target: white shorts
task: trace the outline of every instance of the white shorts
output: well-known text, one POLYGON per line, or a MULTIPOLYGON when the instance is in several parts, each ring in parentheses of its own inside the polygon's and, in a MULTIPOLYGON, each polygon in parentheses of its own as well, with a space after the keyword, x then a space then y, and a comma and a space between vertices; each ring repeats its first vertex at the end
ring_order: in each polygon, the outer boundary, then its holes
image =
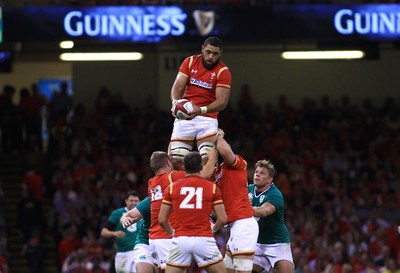
POLYGON ((115 258, 115 268, 116 272, 127 273, 137 272, 136 271, 136 269, 134 261, 134 252, 132 249, 131 251, 123 252, 117 252, 115 258))
POLYGON ((285 243, 277 244, 262 244, 256 243, 256 251, 254 257, 254 263, 262 267, 266 270, 269 271, 271 267, 273 268, 276 262, 283 260, 287 260, 294 265, 290 244, 285 243))
POLYGON ((192 141, 197 140, 211 136, 216 135, 218 128, 218 120, 213 118, 201 116, 197 116, 191 120, 183 120, 175 119, 172 133, 171 137, 171 141, 192 141))
POLYGON ((214 238, 215 237, 204 237, 180 236, 172 239, 172 244, 170 253, 167 264, 171 266, 185 268, 190 267, 194 258, 199 268, 205 267, 210 265, 215 264, 223 260, 223 258, 214 238))
POLYGON ((134 248, 134 260, 135 264, 142 263, 140 262, 148 263, 152 265, 154 264, 153 261, 153 259, 151 253, 150 246, 146 244, 136 244, 134 248))
POLYGON ((150 239, 149 242, 151 253, 153 260, 154 264, 159 268, 161 269, 165 269, 166 267, 166 262, 168 258, 168 256, 170 252, 172 239, 150 239))
POLYGON ((237 220, 229 224, 230 230, 230 236, 227 243, 226 247, 232 254, 232 256, 239 255, 253 255, 255 251, 259 232, 259 227, 257 222, 254 217, 237 220))

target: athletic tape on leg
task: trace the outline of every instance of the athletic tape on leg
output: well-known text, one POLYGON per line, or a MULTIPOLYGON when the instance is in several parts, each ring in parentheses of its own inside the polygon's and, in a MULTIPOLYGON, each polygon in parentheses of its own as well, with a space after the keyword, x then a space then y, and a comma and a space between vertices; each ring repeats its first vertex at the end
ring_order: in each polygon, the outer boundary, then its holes
POLYGON ((203 158, 208 156, 209 151, 215 147, 215 144, 211 142, 204 142, 199 145, 198 150, 203 158))
POLYGON ((177 158, 182 158, 192 150, 192 145, 182 142, 177 141, 173 141, 170 146, 171 150, 171 156, 177 158))

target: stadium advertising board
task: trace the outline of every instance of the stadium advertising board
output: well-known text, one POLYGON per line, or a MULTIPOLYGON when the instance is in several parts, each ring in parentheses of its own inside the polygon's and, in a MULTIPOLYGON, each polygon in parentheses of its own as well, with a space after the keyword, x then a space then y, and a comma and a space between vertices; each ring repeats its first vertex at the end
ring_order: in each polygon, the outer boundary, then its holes
POLYGON ((217 6, 191 7, 163 6, 61 7, 3 7, 3 41, 46 41, 77 40, 107 42, 150 43, 179 43, 198 39, 206 36, 217 35, 227 41, 242 42, 249 42, 300 39, 359 40, 379 41, 384 40, 394 41, 400 39, 400 5, 394 4, 368 4, 364 5, 276 5, 265 7, 239 7, 217 6))

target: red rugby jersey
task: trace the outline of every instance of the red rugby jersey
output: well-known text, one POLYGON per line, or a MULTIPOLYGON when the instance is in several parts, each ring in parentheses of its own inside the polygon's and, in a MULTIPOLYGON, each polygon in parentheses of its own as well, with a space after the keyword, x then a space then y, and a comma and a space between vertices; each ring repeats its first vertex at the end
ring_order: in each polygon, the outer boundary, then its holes
MULTIPOLYGON (((160 175, 152 177, 148 182, 148 195, 150 199, 151 215, 151 224, 149 230, 149 239, 170 239, 169 234, 162 229, 158 222, 158 217, 162 202, 164 192, 167 187, 175 181, 185 176, 186 173, 183 171, 173 171, 160 175)), ((174 213, 170 213, 169 220, 173 227, 175 226, 175 222, 174 213)))
POLYGON ((213 236, 210 226, 210 216, 213 206, 219 204, 223 203, 220 191, 216 185, 196 175, 188 175, 184 178, 180 179, 172 184, 165 190, 164 195, 163 204, 171 205, 175 215, 175 236, 186 236, 209 237, 213 236))
POLYGON ((235 162, 231 165, 229 165, 224 162, 220 165, 216 172, 216 183, 221 191, 227 217, 227 223, 237 220, 252 217, 253 215, 253 210, 248 198, 248 187, 247 162, 239 155, 235 155, 235 162))
MULTIPOLYGON (((184 93, 183 98, 187 99, 193 102, 199 107, 208 105, 216 100, 215 92, 217 87, 222 87, 230 89, 232 77, 228 68, 221 60, 211 71, 203 67, 201 54, 187 57, 182 63, 179 70, 179 73, 187 77, 186 89, 184 93)), ((217 112, 213 113, 207 113, 201 115, 216 118, 217 118, 218 114, 217 112)))

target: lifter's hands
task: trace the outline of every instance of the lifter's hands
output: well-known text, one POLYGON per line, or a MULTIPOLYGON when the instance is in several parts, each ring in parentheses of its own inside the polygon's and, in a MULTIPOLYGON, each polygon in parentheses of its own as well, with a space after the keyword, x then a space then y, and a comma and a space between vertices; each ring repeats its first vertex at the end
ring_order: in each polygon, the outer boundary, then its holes
POLYGON ((186 118, 190 120, 191 119, 192 119, 197 116, 201 114, 201 110, 199 106, 198 106, 194 103, 192 101, 193 109, 192 111, 187 114, 189 114, 189 118, 186 118))
MULTIPOLYGON (((187 114, 190 116, 185 120, 190 120, 197 116, 197 115, 201 114, 201 109, 196 104, 192 102, 193 108, 193 110, 187 114)), ((176 100, 173 100, 172 102, 171 113, 174 118, 176 118, 175 111, 175 104, 176 100)))

